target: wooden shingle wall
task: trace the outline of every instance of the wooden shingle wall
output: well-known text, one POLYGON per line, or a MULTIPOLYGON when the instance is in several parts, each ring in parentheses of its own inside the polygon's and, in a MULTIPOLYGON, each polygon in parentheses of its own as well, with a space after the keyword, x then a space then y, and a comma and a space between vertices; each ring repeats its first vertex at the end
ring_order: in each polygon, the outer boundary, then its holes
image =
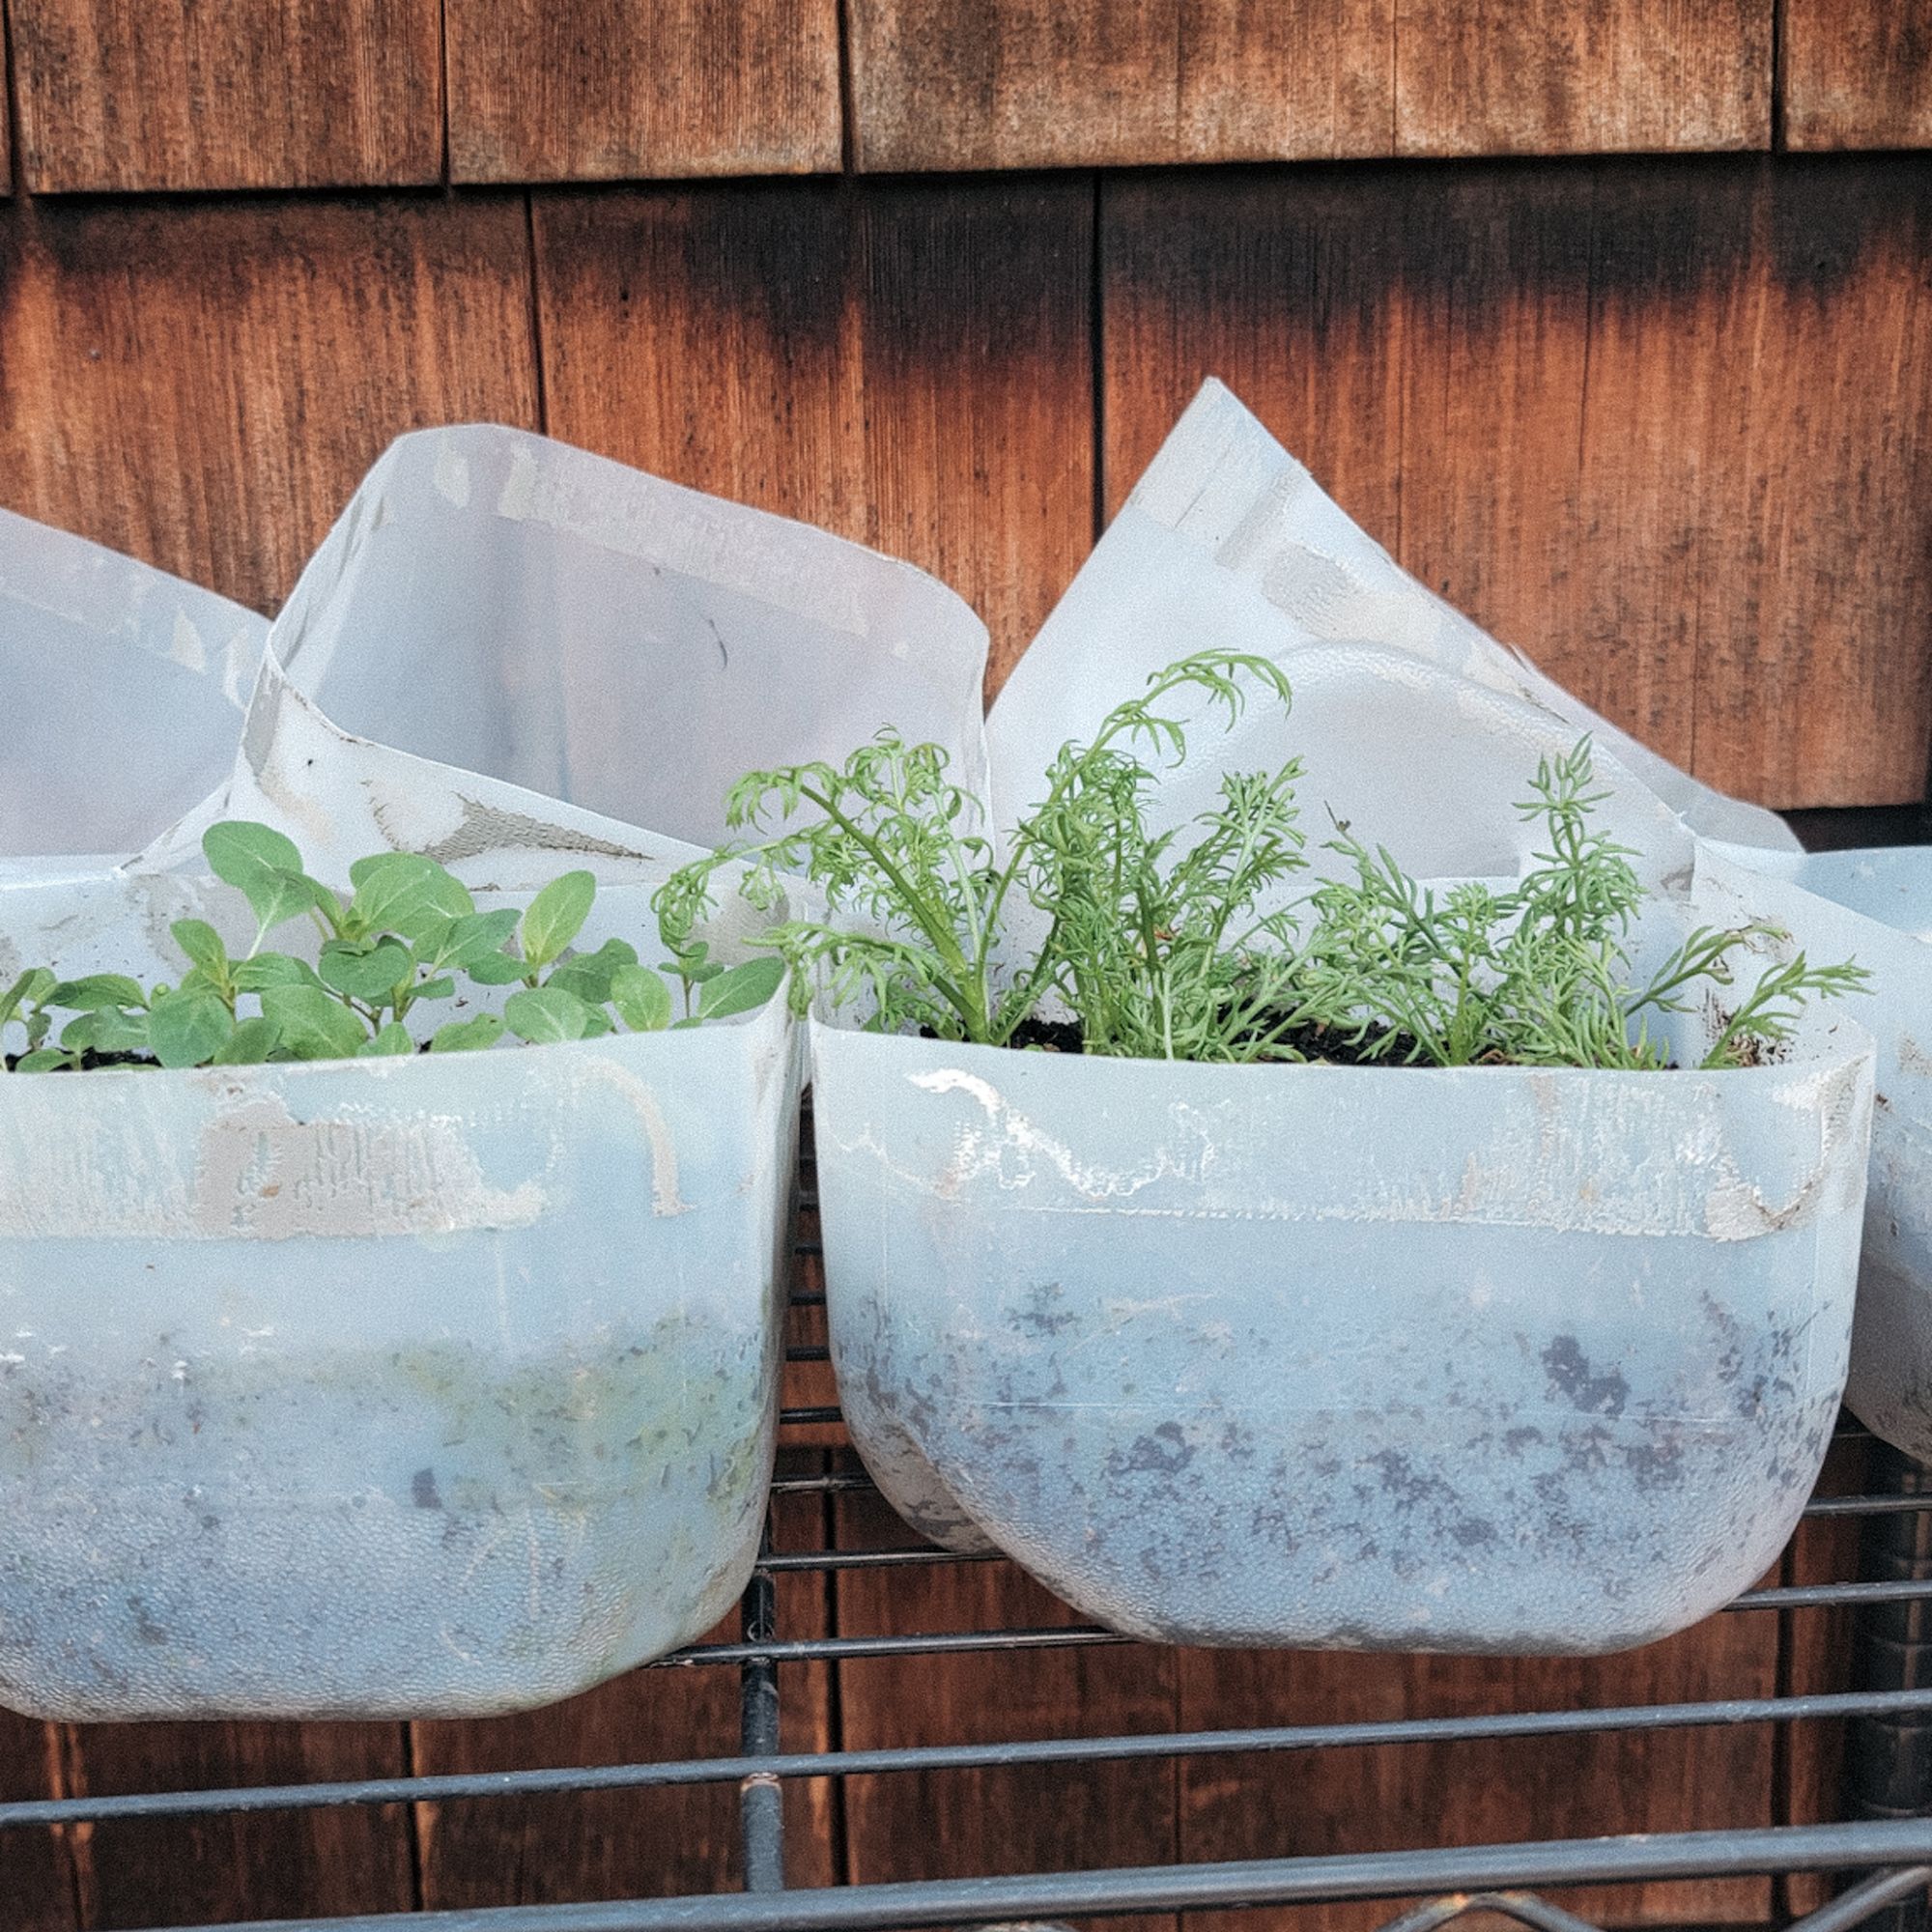
MULTIPOLYGON (((1713 781, 1777 805, 1897 803, 1924 796, 1932 727, 1932 0, 2 0, 11 60, 0 220, 0 505, 67 526, 271 611, 369 462, 402 429, 480 417, 542 429, 679 480, 824 524, 936 570, 987 616, 1002 677, 1203 375, 1222 375, 1400 560, 1643 737, 1713 781)), ((1747 1728, 1540 1746, 1104 1768, 1072 1779, 987 1772, 789 1790, 798 1881, 1767 1822, 1826 1812, 1836 1789, 1829 1756, 1747 1728)), ((0 1920, 28 1932, 689 1889, 731 1877, 730 1792, 145 1825, 0 1841, 0 1920)), ((785 1688, 789 1744, 1148 1728, 1739 1694, 1842 1682, 1842 1647, 1824 1619, 1734 1615, 1633 1657, 1572 1664, 1106 1651, 850 1664, 785 1688)), ((384 1774, 728 1749, 731 1687, 695 1672, 641 1672, 555 1711, 492 1725, 46 1728, 0 1716, 0 1795, 384 1774)), ((1050 1622, 1058 1606, 1001 1565, 785 1584, 795 1632, 1050 1622)), ((1765 1924, 1781 1901, 1755 1879, 1586 1898, 1614 1923, 1765 1924)), ((787 1523, 793 1547, 903 1541, 898 1525, 846 1504, 787 1523)), ((1383 1915, 1365 1907, 1266 1920, 1350 1932, 1383 1915)))

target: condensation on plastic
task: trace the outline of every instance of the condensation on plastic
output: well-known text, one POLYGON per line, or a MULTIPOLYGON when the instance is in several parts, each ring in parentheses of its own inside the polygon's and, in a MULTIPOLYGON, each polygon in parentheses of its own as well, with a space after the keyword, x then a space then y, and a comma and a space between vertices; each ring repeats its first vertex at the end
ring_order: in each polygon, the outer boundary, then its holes
POLYGON ((267 619, 217 595, 78 537, 0 510, 0 686, 10 694, 10 724, 0 748, 0 886, 21 878, 104 872, 220 783, 232 762, 241 718, 268 631, 267 619))
POLYGON ((605 877, 655 878, 728 837, 723 807, 727 786, 751 768, 842 755, 888 720, 946 747, 963 784, 982 792, 986 766, 979 694, 987 634, 964 601, 923 571, 800 523, 699 494, 529 433, 478 424, 403 436, 374 466, 277 616, 230 788, 148 855, 149 867, 187 862, 209 815, 254 816, 288 832, 326 877, 365 852, 390 847, 430 853, 469 880, 509 887, 540 882, 565 850, 605 877))
POLYGON ((725 1611, 747 1580, 759 1533, 775 1440, 782 1246, 796 1101, 796 1034, 777 1003, 744 1021, 669 1034, 426 1059, 0 1079, 0 1703, 41 1718, 466 1716, 522 1708, 572 1694, 696 1636, 725 1611))
POLYGON ((1839 1004, 1871 1033, 1876 1042, 1876 1099, 1858 1310, 1846 1401, 1861 1422, 1915 1458, 1932 1461, 1932 847, 1812 854, 1793 881, 1760 876, 1716 854, 1701 854, 1697 868, 1699 895, 1722 905, 1725 920, 1758 919, 1781 926, 1814 962, 1854 958, 1871 973, 1870 989, 1839 1004))
MULTIPOLYGON (((1406 573, 1321 491, 1306 470, 1222 384, 1208 381, 1004 687, 988 720, 996 806, 1003 825, 1032 803, 1032 787, 1065 739, 1086 737, 1116 703, 1138 690, 1148 675, 1199 647, 1237 648, 1271 658, 1286 669, 1300 700, 1304 654, 1338 645, 1373 645, 1543 708, 1563 722, 1572 743, 1585 732, 1697 834, 1747 851, 1760 867, 1790 867, 1800 844, 1775 813, 1725 797, 1695 781, 1612 725, 1406 573)), ((1306 753, 1312 780, 1339 782, 1341 761, 1321 751, 1321 733, 1291 724, 1290 735, 1306 753)), ((1259 768, 1267 759, 1242 743, 1247 722, 1228 740, 1209 730, 1224 768, 1259 768)), ((1476 824, 1485 816, 1445 786, 1436 806, 1476 824)), ((1400 782, 1405 767, 1394 755, 1365 767, 1366 778, 1400 782)))
POLYGON ((999 1051, 813 1027, 815 1116, 834 1359, 849 1426, 880 1486, 917 1527, 955 1547, 1004 1549, 1082 1612, 1130 1634, 1181 1643, 1584 1654, 1642 1644, 1696 1622, 1763 1572, 1790 1535, 1823 1461, 1846 1373, 1872 1095, 1869 1041, 1841 1020, 1791 1065, 1714 1074, 1169 1065, 999 1051))
MULTIPOLYGON (((1788 1536, 1820 1465, 1845 1378, 1871 1111, 1871 1042, 1836 1011, 1808 1025, 1784 1065, 1720 1073, 1176 1066, 999 1052, 813 1027, 813 1071, 833 1349, 849 1427, 881 1487, 917 1527, 959 1548, 1003 1548, 1087 1614, 1135 1634, 1190 1642, 1584 1653, 1639 1644, 1693 1622, 1761 1573, 1788 1536)), ((1675 775, 1397 570, 1217 384, 1208 385, 1008 683, 988 722, 997 820, 1017 817, 1056 751, 1187 651, 1243 649, 1281 664, 1294 689, 1292 714, 1254 695, 1233 729, 1187 700, 1188 756, 1159 777, 1158 818, 1183 825, 1210 802, 1224 774, 1299 759, 1312 878, 1343 862, 1321 849, 1331 814, 1425 881, 1519 878, 1545 840, 1520 809, 1539 760, 1594 734, 1599 827, 1626 847, 1659 899, 1638 969, 1709 916, 1694 881, 1706 831, 1774 869, 1797 863, 1782 823, 1675 775)), ((1683 1057, 1702 1058, 1702 1014, 1684 1016, 1683 1057)))

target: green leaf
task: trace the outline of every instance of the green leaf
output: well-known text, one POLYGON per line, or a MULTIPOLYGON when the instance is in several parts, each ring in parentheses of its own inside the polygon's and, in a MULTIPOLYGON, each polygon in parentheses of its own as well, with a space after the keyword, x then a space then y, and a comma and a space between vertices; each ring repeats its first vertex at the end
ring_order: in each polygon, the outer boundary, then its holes
POLYGON ((323 949, 318 963, 318 975, 327 986, 371 1006, 388 1003, 397 987, 413 974, 415 960, 408 950, 393 941, 385 940, 369 951, 345 942, 330 941, 323 949))
POLYGON ((356 937, 392 929, 419 945, 440 938, 453 921, 474 912, 469 891, 436 862, 417 854, 386 853, 356 861, 349 873, 355 890, 348 917, 350 929, 356 937))
POLYGON ((517 992, 505 1004, 504 1017, 509 1028, 525 1040, 533 1043, 552 1043, 582 1038, 589 1031, 591 1009, 576 995, 560 988, 547 987, 517 992))
MULTIPOLYGON (((204 853, 214 875, 243 893, 255 914, 261 933, 324 902, 322 890, 302 873, 300 855, 292 840, 269 827, 252 821, 224 821, 210 827, 203 837, 204 853)), ((329 895, 325 910, 334 904, 329 895)))
POLYGON ((213 993, 184 989, 156 999, 148 1022, 148 1044, 164 1068, 192 1067, 212 1060, 235 1030, 233 1018, 224 1003, 213 993))
POLYGON ((69 1067, 76 1064, 74 1056, 56 1048, 38 1048, 24 1055, 16 1062, 14 1070, 20 1072, 49 1071, 69 1067))
POLYGON ((68 1009, 90 1010, 105 1008, 141 1008, 147 1005, 147 995, 134 980, 124 975, 101 974, 55 984, 44 997, 44 1004, 68 1009))
POLYGON ((672 1013, 672 997, 667 981, 657 973, 640 965, 634 964, 618 968, 611 977, 610 997, 625 1026, 635 1032, 653 1032, 668 1028, 672 1013))
POLYGON ((321 988, 323 983, 316 972, 303 961, 291 955, 274 952, 265 952, 236 964, 234 978, 238 991, 262 993, 274 986, 299 985, 321 988))
POLYGON ((170 929, 177 945, 192 965, 207 974, 211 980, 218 981, 227 967, 227 955, 224 944, 215 929, 206 922, 195 919, 183 919, 173 923, 170 929))
POLYGON ((99 1053, 141 1052, 149 1049, 148 1014, 145 1010, 128 1011, 117 1006, 104 1005, 83 1012, 63 1029, 60 1044, 75 1052, 91 1049, 99 1053))
POLYGON ((455 990, 455 980, 447 974, 426 981, 412 989, 412 999, 417 1001, 438 1001, 453 997, 455 990))
POLYGON ((529 969, 524 960, 514 955, 499 952, 488 952, 467 960, 464 969, 470 979, 483 985, 500 985, 513 983, 525 979, 529 969))
POLYGON ((504 1022, 495 1014, 481 1013, 468 1019, 446 1023, 433 1036, 430 1045, 431 1053, 478 1050, 492 1046, 502 1037, 505 1030, 504 1022))
POLYGON ((702 1020, 727 1017, 761 1008, 782 984, 786 970, 783 960, 770 954, 736 966, 703 985, 698 1002, 698 1015, 702 1020))
POLYGON ((37 1003, 55 982, 53 976, 45 968, 33 968, 21 973, 9 989, 0 996, 0 1028, 4 1028, 19 1011, 23 1006, 37 1003))
POLYGON ((357 1050, 357 1058, 412 1056, 416 1050, 415 1041, 406 1028, 398 1022, 390 1021, 383 1026, 373 1037, 363 1042, 357 1050))
POLYGON ((574 870, 558 876, 539 892, 524 914, 522 924, 522 947, 529 970, 540 970, 558 957, 579 933, 593 904, 597 884, 589 870, 574 870))
POLYGON ((611 938, 594 952, 567 959, 554 969, 545 982, 575 992, 592 1006, 602 1006, 610 999, 612 975, 621 967, 637 965, 638 957, 635 948, 619 938, 611 938))
POLYGON ((283 984, 267 988, 261 995, 263 1014, 277 1027, 280 1048, 296 1060, 353 1058, 369 1036, 361 1019, 322 987, 299 984, 283 984))
POLYGON ((224 1043, 213 1056, 211 1065, 256 1065, 266 1063, 279 1044, 279 1032, 273 1021, 261 1017, 252 1017, 239 1022, 224 1043))
MULTIPOLYGON (((472 961, 488 954, 498 954, 516 929, 521 916, 515 908, 499 908, 487 913, 472 913, 451 920, 447 931, 432 946, 419 939, 418 944, 437 965, 467 969, 472 961)), ((523 970, 519 961, 519 978, 523 970)))

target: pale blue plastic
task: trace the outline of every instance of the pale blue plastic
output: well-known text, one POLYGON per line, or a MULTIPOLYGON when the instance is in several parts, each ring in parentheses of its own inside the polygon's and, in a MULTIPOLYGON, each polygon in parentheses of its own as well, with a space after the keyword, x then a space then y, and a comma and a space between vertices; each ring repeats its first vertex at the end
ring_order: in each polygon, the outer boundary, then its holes
POLYGON ((746 1584, 765 1507, 775 1437, 783 1241, 797 1087, 795 1031, 777 1002, 745 1021, 668 1034, 428 1058, 164 1072, 0 1076, 0 1702, 41 1719, 465 1716, 513 1710, 566 1696, 700 1635, 746 1584))
POLYGON ((1712 1074, 1170 1065, 1006 1051, 814 1027, 815 1118, 834 1361, 850 1430, 880 1486, 915 1525, 953 1547, 1001 1548, 1087 1616, 1142 1636, 1186 1643, 1584 1654, 1646 1643, 1697 1621, 1762 1575, 1789 1537, 1826 1452, 1847 1370, 1871 1105, 1870 1042, 1841 1021, 1791 1065, 1712 1074))

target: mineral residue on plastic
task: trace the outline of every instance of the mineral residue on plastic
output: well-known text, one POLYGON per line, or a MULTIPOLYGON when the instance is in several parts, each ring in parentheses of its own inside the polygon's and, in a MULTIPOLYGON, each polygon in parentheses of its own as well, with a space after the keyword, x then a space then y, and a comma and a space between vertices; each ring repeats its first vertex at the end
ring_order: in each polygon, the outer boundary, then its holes
POLYGON ((736 1025, 420 1060, 0 1079, 0 1701, 39 1718, 465 1716, 522 1708, 570 1694, 697 1636, 726 1610, 750 1576, 776 1440, 781 1240, 796 1097, 795 1033, 777 1004, 736 1025))

